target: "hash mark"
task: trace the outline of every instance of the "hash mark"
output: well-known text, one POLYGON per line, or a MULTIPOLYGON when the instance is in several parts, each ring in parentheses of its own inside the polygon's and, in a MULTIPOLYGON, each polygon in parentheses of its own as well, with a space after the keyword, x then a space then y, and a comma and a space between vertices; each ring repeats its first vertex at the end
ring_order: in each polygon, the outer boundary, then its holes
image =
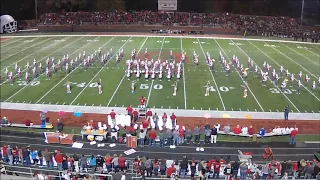
POLYGON ((271 112, 272 112, 270 108, 269 110, 271 112))
POLYGON ((233 108, 230 110, 234 111, 233 108))
POLYGON ((98 106, 102 106, 102 104, 101 104, 98 106))
POLYGON ((25 101, 24 101, 21 103, 25 103, 25 101))
POLYGON ((240 108, 239 111, 242 111, 240 108))
POLYGON ((201 109, 202 111, 202 106, 201 109))
POLYGON ((121 106, 124 107, 124 105, 121 106))
POLYGON ((19 103, 19 101, 18 101, 15 103, 19 103))
POLYGON ((307 113, 308 113, 306 110, 304 111, 307 113))
POLYGON ((293 110, 290 111, 293 112, 293 110))
POLYGON ((55 104, 58 105, 58 102, 55 104))
POLYGON ((257 112, 257 109, 255 109, 255 112, 257 112))
POLYGON ((210 111, 210 106, 209 109, 210 111))
POLYGON ((169 109, 171 109, 171 106, 169 106, 169 109))
POLYGON ((195 109, 193 106, 193 111, 195 109))
POLYGON ((218 108, 215 109, 218 111, 218 108))
POLYGON ((117 107, 117 104, 115 104, 115 107, 117 107))
POLYGON ((65 103, 64 101, 63 105, 67 104, 65 103))
POLYGON ((42 104, 46 103, 44 102, 46 101, 42 102, 42 104))
POLYGON ((279 112, 278 108, 277 111, 278 112, 279 112))
POLYGON ((246 110, 249 112, 249 109, 246 110))
POLYGON ((155 106, 152 107, 155 108, 155 106))
POLYGON ((9 102, 12 103, 14 101, 12 100, 9 102))
POLYGON ((161 106, 161 110, 163 107, 164 106, 161 106))
POLYGON ((30 105, 32 101, 30 101, 29 103, 30 105))
POLYGON ((48 103, 51 104, 51 102, 48 103))
POLYGON ((83 105, 86 106, 86 103, 83 105))
POLYGON ((91 105, 94 106, 94 104, 91 105))
POLYGON ((77 107, 79 104, 78 102, 77 107))
POLYGON ((312 112, 313 113, 314 113, 313 109, 312 112))

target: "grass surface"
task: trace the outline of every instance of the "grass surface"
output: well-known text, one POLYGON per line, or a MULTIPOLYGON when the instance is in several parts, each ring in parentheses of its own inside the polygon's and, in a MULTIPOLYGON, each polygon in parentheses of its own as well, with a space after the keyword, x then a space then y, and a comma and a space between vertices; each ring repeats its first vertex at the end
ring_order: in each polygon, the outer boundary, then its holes
POLYGON ((132 105, 137 106, 139 97, 144 96, 148 98, 147 103, 148 107, 164 108, 226 110, 233 111, 283 111, 284 105, 290 105, 292 112, 313 112, 318 113, 320 109, 320 87, 312 91, 311 86, 313 80, 317 82, 320 72, 320 46, 318 45, 242 40, 201 39, 187 38, 139 37, 90 37, 86 36, 78 37, 34 37, 14 38, 1 42, 1 89, 1 101, 10 102, 69 105, 106 106, 115 107, 132 105), (131 94, 131 82, 135 77, 127 79, 124 72, 126 68, 125 61, 131 57, 131 52, 134 48, 139 51, 138 58, 144 58, 144 50, 148 47, 149 58, 157 59, 159 56, 161 60, 169 59, 170 50, 174 51, 176 60, 178 62, 182 51, 186 51, 188 59, 184 67, 184 73, 178 84, 178 91, 177 96, 172 96, 173 89, 170 82, 164 77, 162 81, 157 78, 153 81, 142 78, 136 84, 136 94, 131 94), (255 78, 251 72, 246 81, 249 87, 248 97, 244 100, 242 86, 244 82, 232 66, 231 73, 228 78, 218 62, 220 50, 227 59, 235 54, 246 68, 249 56, 261 69, 263 63, 267 61, 278 73, 281 65, 296 77, 301 70, 303 75, 308 74, 311 79, 308 85, 302 91, 300 95, 296 93, 298 81, 294 81, 292 88, 288 85, 288 90, 284 93, 280 93, 279 89, 268 80, 267 86, 262 86, 259 78, 255 78), (100 46, 103 53, 112 48, 114 53, 123 47, 125 55, 120 64, 116 64, 114 55, 106 66, 102 67, 99 59, 86 71, 80 66, 67 76, 64 71, 60 71, 47 80, 44 74, 34 80, 29 86, 23 82, 25 66, 28 61, 32 65, 33 57, 45 67, 45 62, 48 57, 54 57, 56 62, 68 53, 71 60, 84 51, 89 55, 99 48, 100 46), (6 67, 10 71, 14 71, 14 66, 16 62, 23 72, 21 82, 18 77, 13 85, 6 81, 4 73, 6 67), (215 71, 211 72, 203 60, 205 52, 210 52, 212 58, 216 59, 215 71), (99 95, 95 84, 101 77, 104 90, 103 94, 99 95), (212 89, 210 96, 204 96, 206 81, 211 81, 212 89), (193 65, 192 56, 194 51, 198 54, 200 63, 197 67, 193 65), (64 84, 68 81, 72 82, 72 94, 67 94, 64 84))

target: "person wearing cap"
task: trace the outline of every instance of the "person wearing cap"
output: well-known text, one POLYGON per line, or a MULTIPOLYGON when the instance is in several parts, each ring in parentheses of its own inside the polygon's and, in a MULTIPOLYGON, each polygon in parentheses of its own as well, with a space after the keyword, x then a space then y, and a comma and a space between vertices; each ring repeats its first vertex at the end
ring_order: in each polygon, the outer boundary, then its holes
POLYGON ((139 114, 136 108, 133 112, 133 118, 135 124, 139 119, 139 114))
POLYGON ((109 114, 113 125, 116 125, 116 114, 112 108, 112 110, 110 114, 109 114))

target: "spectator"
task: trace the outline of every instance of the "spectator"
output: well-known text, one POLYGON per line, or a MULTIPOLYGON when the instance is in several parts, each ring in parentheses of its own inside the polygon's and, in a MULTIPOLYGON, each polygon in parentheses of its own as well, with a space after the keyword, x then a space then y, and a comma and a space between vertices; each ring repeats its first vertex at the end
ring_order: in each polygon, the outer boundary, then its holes
POLYGON ((133 112, 133 117, 134 123, 138 122, 139 118, 139 114, 136 108, 133 112))
POLYGON ((12 149, 10 145, 8 145, 6 151, 6 152, 8 159, 9 165, 13 165, 13 158, 12 149))
POLYGON ((27 146, 23 151, 23 157, 24 161, 26 164, 26 166, 30 166, 31 165, 30 154, 29 146, 27 146))
POLYGON ((155 125, 155 129, 156 129, 160 128, 158 127, 159 117, 157 114, 158 113, 154 113, 153 117, 152 118, 155 125))
POLYGON ((281 180, 285 180, 289 179, 288 173, 286 172, 285 171, 283 178, 282 176, 281 180))
POLYGON ((62 169, 64 170, 68 170, 68 161, 66 156, 63 156, 62 165, 62 169))
POLYGON ((230 125, 226 125, 226 127, 225 125, 223 129, 224 133, 229 134, 230 132, 230 125))
POLYGON ((105 162, 108 173, 109 172, 113 171, 112 170, 112 156, 111 158, 110 154, 107 154, 105 157, 105 162))
POLYGON ((253 126, 249 126, 248 133, 248 134, 252 136, 254 133, 254 131, 253 126))
POLYGON ((117 154, 114 154, 114 156, 112 162, 114 168, 114 172, 117 173, 119 170, 119 163, 118 159, 117 154))
POLYGON ((218 131, 219 130, 215 127, 214 126, 211 130, 211 144, 216 143, 218 131))
POLYGON ((57 131, 61 133, 63 130, 64 125, 62 121, 59 119, 57 119, 58 123, 57 121, 57 131))
POLYGON ((167 121, 167 115, 164 111, 164 115, 163 113, 162 118, 164 125, 165 125, 167 121))
POLYGON ((41 149, 40 148, 37 152, 38 157, 41 168, 43 165, 43 154, 41 149))
POLYGON ((231 176, 233 173, 231 166, 231 164, 228 164, 226 168, 224 170, 225 180, 229 180, 231 176))
POLYGON ((233 130, 234 134, 240 134, 241 130, 240 126, 238 125, 234 128, 234 132, 233 130))
POLYGON ((34 166, 35 165, 38 165, 38 159, 37 158, 38 154, 37 150, 31 150, 30 155, 33 161, 34 166))
POLYGON ((232 167, 231 165, 232 170, 233 174, 232 172, 232 177, 235 179, 237 179, 240 165, 238 161, 234 161, 236 162, 232 163, 232 167))
POLYGON ((87 161, 88 161, 87 157, 84 156, 86 155, 82 154, 82 156, 80 160, 81 170, 85 170, 87 173, 87 161))
POLYGON ((147 157, 145 163, 144 164, 146 169, 147 175, 147 177, 152 177, 152 163, 151 159, 148 158, 150 157, 147 157))
POLYGON ((140 146, 143 147, 144 147, 145 142, 146 132, 145 130, 141 129, 139 134, 139 138, 140 146))
POLYGON ((150 120, 152 117, 152 113, 151 109, 147 109, 149 110, 146 112, 146 117, 149 122, 150 122, 150 120))
POLYGON ((124 155, 120 154, 118 160, 118 166, 120 171, 124 172, 126 169, 126 158, 122 156, 124 155))
POLYGON ((148 131, 146 130, 148 129, 150 124, 148 120, 146 119, 145 118, 142 122, 142 127, 144 131, 148 131))
POLYGON ((206 129, 204 130, 205 138, 205 144, 209 144, 210 143, 211 131, 210 129, 206 129))
POLYGON ((103 168, 104 161, 103 157, 99 154, 97 154, 96 159, 96 166, 98 171, 103 168))
POLYGON ((305 174, 304 179, 312 179, 313 178, 312 175, 314 172, 314 167, 312 167, 310 162, 309 161, 303 171, 305 174))
POLYGON ((290 112, 289 106, 287 105, 285 106, 284 115, 284 119, 287 120, 288 120, 289 110, 290 112))
POLYGON ((154 129, 151 129, 149 133, 149 137, 148 135, 149 141, 149 147, 154 146, 156 146, 155 141, 155 140, 157 136, 157 135, 154 129))
POLYGON ((113 125, 116 126, 116 114, 112 108, 112 110, 110 114, 109 114, 113 125))
POLYGON ((165 139, 164 138, 164 133, 162 129, 158 134, 159 139, 160 143, 160 147, 164 147, 164 143, 165 139))
POLYGON ((214 166, 214 171, 213 178, 215 179, 219 179, 220 170, 221 164, 220 165, 219 161, 217 161, 213 164, 214 166))
POLYGON ((264 136, 266 132, 264 128, 261 128, 259 132, 259 134, 262 138, 264 136))
POLYGON ((140 162, 139 157, 137 158, 135 158, 133 164, 133 172, 137 174, 140 173, 140 162))
POLYGON ((9 123, 7 118, 5 117, 4 116, 1 120, 1 125, 8 125, 9 123))
POLYGON ((176 146, 178 145, 179 137, 179 132, 177 130, 173 129, 172 128, 173 141, 173 145, 176 146))
POLYGON ((186 131, 185 135, 187 140, 187 142, 185 143, 190 144, 192 136, 192 132, 190 128, 186 131))
POLYGON ((174 113, 172 113, 172 115, 170 117, 172 123, 172 127, 175 127, 176 125, 176 117, 174 113))
POLYGON ((174 166, 174 164, 172 164, 172 166, 167 169, 167 178, 171 178, 172 174, 176 172, 176 170, 174 166))
POLYGON ((132 105, 130 105, 126 108, 127 113, 131 118, 131 122, 132 120, 133 110, 132 105))
POLYGON ((170 146, 174 143, 172 143, 173 137, 173 131, 169 129, 168 129, 166 133, 167 141, 167 145, 170 146))
MULTIPOLYGON (((248 167, 246 163, 244 162, 243 161, 239 168, 240 170, 240 179, 242 180, 246 180, 247 178, 247 173, 248 167)), ((267 172, 266 175, 268 174, 267 172)))
POLYGON ((13 164, 18 164, 19 160, 19 149, 16 147, 12 149, 13 160, 13 164))
POLYGON ((78 154, 76 152, 73 156, 73 163, 75 171, 76 172, 78 173, 79 171, 79 160, 80 158, 78 154))
POLYGON ((194 143, 196 144, 200 144, 200 129, 197 125, 194 129, 194 143))
POLYGON ((166 178, 165 174, 166 176, 166 160, 163 159, 160 163, 159 166, 160 170, 160 174, 162 178, 166 178))
POLYGON ((290 143, 288 144, 293 145, 295 145, 296 142, 295 139, 298 132, 298 130, 297 129, 293 129, 290 134, 290 143))
POLYGON ((179 176, 184 178, 186 174, 188 167, 188 160, 186 156, 184 156, 180 164, 180 171, 179 176))
POLYGON ((52 159, 52 155, 51 157, 50 151, 49 153, 46 147, 43 156, 44 154, 44 158, 46 162, 46 167, 48 168, 52 168, 53 166, 52 159))
POLYGON ((174 165, 175 170, 176 169, 175 175, 179 175, 180 173, 180 164, 178 160, 175 160, 174 165))
POLYGON ((57 163, 58 170, 62 171, 62 163, 63 159, 61 154, 59 153, 61 152, 57 152, 54 158, 55 158, 55 160, 57 163))
POLYGON ((191 178, 192 179, 196 178, 195 177, 196 171, 197 163, 194 159, 194 157, 191 162, 188 164, 190 164, 191 178))
POLYGON ((208 121, 204 127, 204 129, 211 129, 210 124, 209 125, 208 121))
POLYGON ((184 143, 185 131, 183 128, 180 128, 178 131, 179 134, 178 139, 178 144, 180 145, 184 143))

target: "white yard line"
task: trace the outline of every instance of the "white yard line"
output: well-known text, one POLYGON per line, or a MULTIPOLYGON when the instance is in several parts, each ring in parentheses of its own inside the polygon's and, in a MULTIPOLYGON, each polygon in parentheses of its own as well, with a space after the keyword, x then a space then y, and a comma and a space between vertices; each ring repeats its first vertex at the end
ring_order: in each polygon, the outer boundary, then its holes
POLYGON ((307 49, 304 49, 311 53, 319 57, 320 57, 320 55, 316 53, 314 53, 314 52, 307 49))
MULTIPOLYGON (((264 110, 262 106, 259 101, 258 101, 256 97, 252 91, 248 84, 247 85, 248 89, 259 106, 262 111, 264 112, 264 110)), ((222 51, 226 56, 229 60, 230 60, 230 59, 224 50, 216 40, 215 41, 222 51)), ((236 68, 233 66, 235 70, 239 76, 241 78, 242 82, 246 82, 245 81, 236 68)))
MULTIPOLYGON (((312 63, 316 65, 316 66, 320 66, 320 64, 317 63, 313 61, 307 57, 295 50, 288 46, 283 43, 280 44, 282 44, 289 49, 297 54, 298 54, 308 60, 312 63)), ((309 52, 311 52, 310 50, 309 52)))
MULTIPOLYGON (((101 68, 89 82, 74 99, 70 104, 71 105, 73 104, 84 91, 92 82, 99 74, 103 69, 105 65, 106 66, 109 62, 111 62, 112 59, 121 49, 122 48, 128 43, 131 38, 130 36, 129 40, 128 38, 125 43, 119 48, 117 52, 114 53, 112 57, 111 57, 109 61, 107 61, 107 63, 103 66, 101 68)), ((105 43, 104 47, 106 45, 105 43)))
MULTIPOLYGON (((211 72, 209 66, 208 68, 210 72, 214 83, 216 87, 216 89, 218 93, 221 103, 223 107, 224 111, 226 111, 226 108, 223 100, 218 86, 216 82, 213 74, 212 71, 211 72)), ((199 44, 204 56, 205 59, 206 57, 206 55, 204 50, 198 37, 197 39, 199 44)))
MULTIPOLYGON (((147 109, 149 101, 149 100, 151 93, 151 92, 153 88, 153 85, 154 81, 153 79, 149 90, 149 91, 146 104, 145 106, 147 109)), ((163 37, 163 38, 160 51, 159 52, 158 59, 160 59, 161 53, 162 52, 165 39, 165 37, 163 37)))
MULTIPOLYGON (((5 47, 11 44, 15 43, 19 41, 20 41, 22 40, 18 38, 15 40, 11 40, 13 41, 6 43, 8 44, 2 44, 6 41, 2 42, 1 43, 1 48, 5 47)), ((23 39, 27 37, 28 36, 24 37, 20 37, 22 38, 23 38, 23 39)), ((7 37, 5 38, 9 38, 9 39, 13 37, 7 37)), ((36 38, 36 37, 35 36, 35 38, 36 38)))
MULTIPOLYGON (((48 55, 44 56, 38 61, 37 62, 37 63, 41 62, 41 61, 46 59, 47 58, 51 55, 65 47, 66 45, 64 46, 63 46, 55 51, 51 53, 48 55)), ((77 40, 67 44, 67 45, 71 44, 73 44, 73 43, 78 41, 79 40, 83 38, 82 36, 82 38, 78 38, 77 40)), ((62 42, 57 42, 52 44, 49 46, 55 45, 60 43, 62 42)), ((6 80, 1 84, 0 85, 2 85, 9 81, 10 80, 6 80)), ((26 67, 25 69, 21 71, 21 73, 25 72, 27 69, 26 67)), ((15 77, 19 75, 14 75, 13 77, 15 78, 15 77)), ((64 39, 68 38, 67 36, 66 38, 62 38, 64 39)))
MULTIPOLYGON (((186 63, 184 63, 183 66, 183 78, 184 92, 184 101, 185 109, 187 109, 187 103, 186 90, 185 75, 185 68, 184 67, 186 63)), ((180 38, 181 44, 181 52, 182 54, 184 50, 183 49, 182 37, 180 38)))
MULTIPOLYGON (((20 89, 11 96, 5 100, 5 102, 9 100, 23 90, 27 87, 29 86, 28 85, 24 86, 24 87, 20 89)), ((76 42, 81 39, 83 38, 80 38, 77 40, 67 44, 64 46, 63 46, 52 53, 50 54, 55 54, 53 53, 57 52, 65 47, 65 46, 70 45, 76 42)), ((34 82, 35 81, 39 79, 37 78, 39 78, 44 74, 45 74, 45 72, 41 74, 35 79, 33 79, 30 83, 34 82)))
MULTIPOLYGON (((296 106, 286 95, 286 94, 283 93, 282 90, 278 89, 280 88, 276 86, 272 81, 268 75, 268 78, 270 81, 274 86, 276 88, 280 91, 278 92, 282 92, 281 93, 292 105, 300 114, 300 111, 296 106)), ((255 63, 261 72, 262 70, 258 64, 243 50, 232 40, 231 40, 235 45, 236 46, 249 58, 254 62, 254 65, 255 63)))
MULTIPOLYGON (((109 106, 118 90, 120 87, 120 86, 125 78, 126 76, 126 74, 124 74, 124 75, 117 87, 113 94, 108 102, 107 107, 109 107, 109 106)), ((137 53, 137 56, 141 50, 144 46, 144 45, 146 42, 148 38, 147 36, 145 40, 143 43, 137 53)))
MULTIPOLYGON (((3 53, 4 53, 8 51, 16 48, 22 46, 23 46, 28 42, 23 41, 23 42, 16 45, 12 47, 6 49, 6 50, 0 52, 3 53)), ((40 37, 36 38, 34 39, 40 39, 38 38, 40 37)), ((2 49, 1 48, 1 50, 2 50, 2 49)))
MULTIPOLYGON (((259 50, 261 52, 276 64, 280 67, 281 65, 276 62, 276 61, 263 51, 255 45, 253 43, 249 42, 249 43, 259 50)), ((312 92, 306 87, 303 85, 301 86, 305 89, 314 97, 319 101, 320 101, 320 99, 312 92)), ((299 80, 295 79, 296 82, 299 82, 297 81, 299 80)))
MULTIPOLYGON (((22 52, 23 51, 24 51, 38 45, 39 44, 40 44, 47 41, 53 39, 51 38, 47 39, 44 39, 44 40, 32 45, 32 46, 27 47, 21 50, 20 50, 13 54, 11 54, 8 56, 0 59, 0 62, 4 61, 4 60, 9 58, 22 52)), ((15 64, 23 60, 21 59, 12 64, 10 66, 15 64)), ((29 56, 36 53, 38 51, 35 51, 35 52, 29 55, 29 56)), ((27 56, 23 58, 24 60, 27 56)))
POLYGON ((287 59, 291 60, 293 62, 299 66, 303 69, 309 74, 312 76, 316 77, 314 78, 318 78, 318 77, 309 71, 298 63, 291 58, 289 57, 288 56, 277 49, 273 47, 270 48, 272 48, 284 56, 288 58, 287 59))
MULTIPOLYGON (((82 64, 80 63, 77 67, 68 74, 63 78, 53 87, 44 95, 36 102, 36 104, 38 103, 45 97, 50 93, 62 82, 70 75, 74 72, 80 67, 81 67, 82 64)), ((82 46, 72 53, 73 54, 77 52, 81 49, 81 50, 85 47, 89 45, 93 42, 95 41, 89 41, 89 42, 82 46)), ((109 43, 112 39, 113 39, 115 38, 111 38, 105 45, 109 43)), ((100 37, 96 37, 94 40, 98 38, 100 37)))

